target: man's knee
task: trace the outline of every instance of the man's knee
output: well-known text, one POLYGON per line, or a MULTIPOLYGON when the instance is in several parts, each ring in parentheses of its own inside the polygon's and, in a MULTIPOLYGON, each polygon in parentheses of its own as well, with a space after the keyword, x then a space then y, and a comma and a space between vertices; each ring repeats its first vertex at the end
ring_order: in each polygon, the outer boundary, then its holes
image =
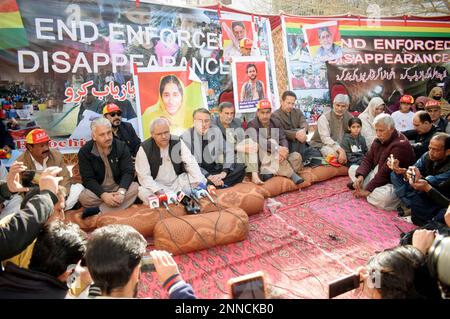
POLYGON ((395 210, 400 203, 400 199, 396 195, 392 184, 388 184, 377 188, 372 191, 367 198, 367 201, 374 206, 386 210, 395 210))

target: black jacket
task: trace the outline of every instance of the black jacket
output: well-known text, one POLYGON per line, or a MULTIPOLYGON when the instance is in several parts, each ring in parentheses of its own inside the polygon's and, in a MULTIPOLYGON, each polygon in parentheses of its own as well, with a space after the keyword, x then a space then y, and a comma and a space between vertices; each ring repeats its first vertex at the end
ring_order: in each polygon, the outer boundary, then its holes
MULTIPOLYGON (((13 257, 22 251, 36 239, 41 229, 53 211, 53 206, 58 200, 55 194, 49 191, 42 191, 41 193, 34 196, 26 203, 26 207, 22 210, 18 211, 10 217, 6 217, 0 221, 0 261, 13 257)), ((7 184, 2 184, 0 188, 3 188, 7 184)))
POLYGON ((121 122, 120 126, 118 127, 117 136, 114 135, 114 137, 126 143, 132 156, 135 157, 138 150, 140 146, 141 142, 140 138, 137 135, 133 127, 130 123, 125 122, 121 122))
POLYGON ((419 158, 428 151, 428 148, 430 141, 434 134, 438 132, 440 130, 435 126, 433 125, 431 129, 428 133, 422 134, 418 134, 417 130, 411 130, 403 132, 403 134, 411 141, 415 141, 412 145, 414 151, 417 159, 418 158, 419 158))
MULTIPOLYGON (((94 147, 94 142, 92 139, 80 149, 78 154, 79 168, 83 186, 90 190, 99 197, 105 192, 101 184, 103 183, 105 176, 105 166, 102 159, 94 147)), ((128 189, 134 178, 135 172, 130 153, 126 144, 119 140, 113 138, 111 153, 107 156, 109 161, 113 175, 114 180, 121 188, 128 189)))
POLYGON ((67 285, 56 278, 44 273, 18 267, 15 264, 8 262, 5 267, 5 271, 0 273, 0 299, 64 299, 68 291, 67 285))
POLYGON ((8 146, 12 149, 15 149, 15 144, 12 138, 4 124, 2 120, 0 120, 0 148, 3 148, 4 146, 8 146))

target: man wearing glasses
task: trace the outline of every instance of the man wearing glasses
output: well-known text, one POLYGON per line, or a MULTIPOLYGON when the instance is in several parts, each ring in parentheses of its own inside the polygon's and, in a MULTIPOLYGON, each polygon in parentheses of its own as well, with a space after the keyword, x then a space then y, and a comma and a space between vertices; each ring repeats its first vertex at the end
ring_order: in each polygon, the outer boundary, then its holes
POLYGON ((137 135, 133 127, 130 123, 124 122, 122 120, 122 112, 118 105, 113 103, 109 103, 104 106, 103 110, 103 114, 106 119, 109 120, 112 126, 113 137, 122 141, 126 143, 129 149, 131 155, 133 159, 134 159, 141 143, 140 139, 137 135))
POLYGON ((211 127, 211 114, 206 108, 199 108, 193 112, 193 118, 194 126, 183 133, 181 137, 199 164, 201 172, 207 178, 208 183, 220 188, 229 187, 241 182, 245 176, 245 167, 243 163, 235 163, 234 148, 230 143, 224 142, 221 130, 217 127, 211 127))

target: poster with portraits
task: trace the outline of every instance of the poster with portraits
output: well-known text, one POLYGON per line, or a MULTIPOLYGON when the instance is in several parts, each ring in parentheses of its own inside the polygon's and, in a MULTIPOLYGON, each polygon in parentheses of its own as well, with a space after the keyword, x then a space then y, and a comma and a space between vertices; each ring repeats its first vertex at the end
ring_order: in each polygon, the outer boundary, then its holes
POLYGON ((229 19, 221 17, 220 21, 222 29, 222 39, 223 57, 226 62, 231 62, 233 57, 256 55, 256 51, 258 47, 259 42, 257 38, 254 34, 254 23, 250 20, 248 20, 249 16, 248 15, 236 20, 236 17, 229 19))
POLYGON ((268 85, 269 81, 268 76, 267 62, 264 57, 239 57, 237 58, 233 58, 232 63, 233 89, 236 112, 244 113, 255 112, 257 103, 261 100, 266 99, 270 100, 273 103, 268 85))
MULTIPOLYGON (((190 65, 206 93, 207 108, 214 112, 220 93, 231 87, 231 64, 223 59, 221 18, 230 21, 244 21, 247 36, 253 41, 258 38, 253 44, 257 49, 259 42, 264 42, 260 52, 269 62, 269 88, 276 95, 275 66, 269 18, 224 11, 220 14, 215 9, 193 8, 153 3, 122 0, 89 0, 83 1, 61 0, 0 0, 1 29, 0 46, 0 112, 8 117, 4 120, 18 150, 25 149, 24 137, 33 128, 44 128, 52 139, 51 146, 64 152, 75 153, 90 139, 90 124, 94 118, 101 116, 104 105, 109 102, 117 104, 122 111, 122 120, 131 123, 139 135, 138 107, 133 72, 134 68, 158 67, 170 69, 174 67, 185 69, 190 65)), ((224 35, 228 45, 230 39, 224 35)))
POLYGON ((337 21, 330 21, 321 23, 303 26, 306 42, 308 43, 310 55, 314 62, 324 62, 336 60, 342 57, 343 51, 339 29, 337 21))
POLYGON ((187 129, 193 126, 193 110, 200 108, 207 108, 206 96, 204 88, 201 81, 190 67, 185 68, 177 67, 155 67, 151 68, 138 68, 134 77, 134 81, 137 89, 137 105, 141 140, 147 139, 150 135, 150 125, 152 121, 158 118, 164 118, 168 120, 170 124, 171 134, 176 135, 180 135, 187 129))

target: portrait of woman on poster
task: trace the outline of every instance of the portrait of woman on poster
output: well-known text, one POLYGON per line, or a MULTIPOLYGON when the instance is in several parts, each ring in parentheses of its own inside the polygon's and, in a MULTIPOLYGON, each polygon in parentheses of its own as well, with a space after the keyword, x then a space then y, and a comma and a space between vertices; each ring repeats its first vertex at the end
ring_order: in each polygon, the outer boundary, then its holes
POLYGON ((184 131, 184 129, 192 126, 192 114, 193 108, 185 105, 185 89, 180 79, 176 76, 172 74, 161 77, 159 88, 159 98, 157 103, 147 108, 143 115, 143 133, 145 138, 149 136, 149 124, 155 119, 159 117, 163 117, 170 121, 171 127, 171 133, 176 135, 184 131))
POLYGON ((334 36, 327 27, 318 29, 318 35, 321 45, 316 54, 314 58, 315 62, 324 62, 328 61, 335 60, 341 57, 343 53, 342 48, 334 43, 333 40, 334 36))

